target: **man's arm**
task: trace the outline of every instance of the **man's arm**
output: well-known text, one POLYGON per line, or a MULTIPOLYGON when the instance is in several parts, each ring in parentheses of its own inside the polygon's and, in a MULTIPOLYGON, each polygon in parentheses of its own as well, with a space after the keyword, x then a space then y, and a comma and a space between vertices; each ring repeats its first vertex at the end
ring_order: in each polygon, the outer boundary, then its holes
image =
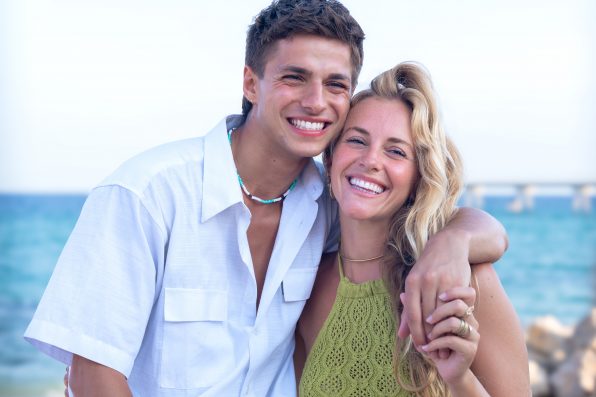
POLYGON ((74 397, 101 397, 105 396, 118 397, 133 397, 128 385, 125 376, 119 372, 115 370, 77 355, 73 355, 73 359, 72 364, 69 370, 69 378, 66 386, 70 388, 73 393, 74 397))
POLYGON ((508 237, 502 224, 493 217, 482 210, 471 208, 461 208, 444 228, 429 239, 424 250, 416 263, 411 270, 406 280, 404 303, 404 309, 398 335, 403 338, 410 333, 416 346, 425 344, 427 340, 426 335, 430 330, 430 325, 424 321, 434 310, 440 302, 438 295, 450 288, 469 285, 471 272, 469 264, 491 262, 495 262, 503 255, 508 245, 508 237))
POLYGON ((501 223, 489 214, 479 209, 466 207, 460 209, 445 227, 442 231, 453 231, 457 233, 458 230, 465 235, 469 235, 468 243, 468 260, 470 264, 489 263, 494 263, 500 259, 508 247, 508 237, 505 229, 501 223))

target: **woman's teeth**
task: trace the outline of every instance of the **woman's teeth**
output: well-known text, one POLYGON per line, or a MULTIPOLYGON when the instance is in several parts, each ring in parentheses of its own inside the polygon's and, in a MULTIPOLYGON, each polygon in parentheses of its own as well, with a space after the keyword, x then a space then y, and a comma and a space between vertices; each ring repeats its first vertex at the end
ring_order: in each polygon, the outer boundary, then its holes
POLYGON ((361 179, 353 177, 349 179, 349 183, 353 186, 360 188, 364 190, 372 192, 376 194, 378 194, 382 193, 385 189, 381 186, 377 184, 371 182, 365 181, 361 179))

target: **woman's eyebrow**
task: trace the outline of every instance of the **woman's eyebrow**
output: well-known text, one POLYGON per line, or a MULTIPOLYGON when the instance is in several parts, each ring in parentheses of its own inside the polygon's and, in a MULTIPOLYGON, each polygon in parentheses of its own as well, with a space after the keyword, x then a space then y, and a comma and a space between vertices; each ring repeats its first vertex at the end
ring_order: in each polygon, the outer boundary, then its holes
MULTIPOLYGON (((363 135, 370 137, 371 133, 369 131, 362 127, 356 126, 350 126, 344 131, 356 130, 354 131, 358 132, 363 135)), ((404 144, 410 146, 413 150, 413 144, 407 141, 400 138, 394 137, 388 138, 388 142, 393 143, 397 143, 404 144)))
POLYGON ((354 130, 364 135, 370 136, 371 135, 367 129, 357 126, 350 126, 344 131, 354 130))

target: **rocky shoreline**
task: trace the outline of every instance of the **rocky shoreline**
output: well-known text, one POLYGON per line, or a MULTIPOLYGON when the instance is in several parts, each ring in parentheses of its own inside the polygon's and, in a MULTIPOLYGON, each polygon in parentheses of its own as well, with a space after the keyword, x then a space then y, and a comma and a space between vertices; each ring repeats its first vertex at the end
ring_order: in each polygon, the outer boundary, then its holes
POLYGON ((594 307, 588 315, 575 326, 567 326, 560 323, 555 317, 549 316, 538 318, 526 329, 526 340, 529 356, 529 366, 533 397, 575 397, 596 396, 596 307, 594 307))

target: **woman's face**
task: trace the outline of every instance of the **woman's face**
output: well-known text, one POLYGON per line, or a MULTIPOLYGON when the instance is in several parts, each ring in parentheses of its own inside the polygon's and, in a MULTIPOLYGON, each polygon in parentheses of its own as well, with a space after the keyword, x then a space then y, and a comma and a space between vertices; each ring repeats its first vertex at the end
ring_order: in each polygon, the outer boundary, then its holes
POLYGON ((406 201, 411 194, 418 176, 414 145, 411 132, 410 110, 402 101, 372 97, 362 100, 350 110, 341 136, 334 150, 330 170, 331 186, 343 216, 359 220, 389 221, 395 213, 406 201))

